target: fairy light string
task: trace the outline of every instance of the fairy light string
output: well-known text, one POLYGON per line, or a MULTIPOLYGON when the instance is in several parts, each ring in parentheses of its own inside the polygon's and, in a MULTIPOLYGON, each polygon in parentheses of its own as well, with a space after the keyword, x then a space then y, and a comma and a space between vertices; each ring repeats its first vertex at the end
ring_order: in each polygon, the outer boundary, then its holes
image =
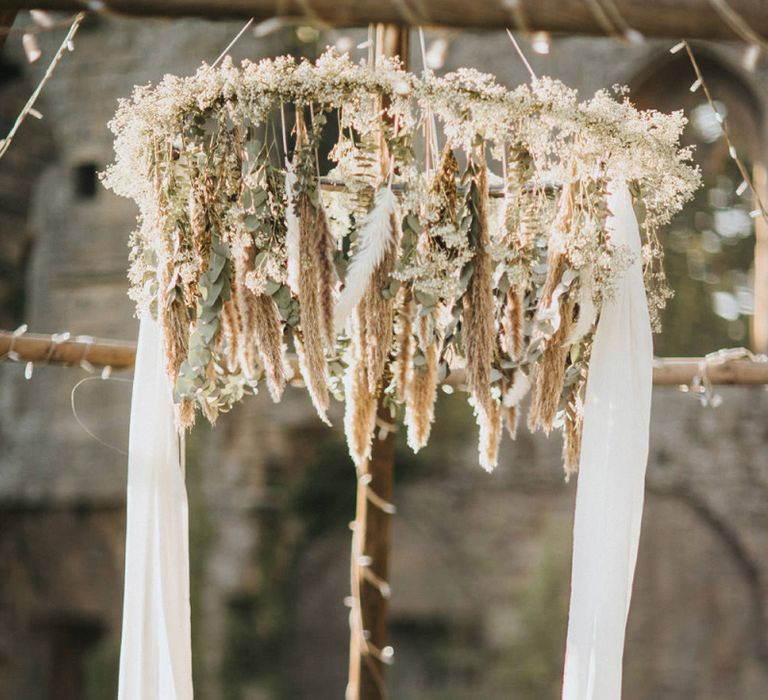
POLYGON ((715 117, 729 150, 729 155, 734 161, 739 171, 743 181, 752 193, 757 207, 749 214, 753 219, 760 215, 768 224, 768 213, 761 197, 755 186, 752 178, 738 153, 729 131, 725 117, 719 111, 696 58, 687 40, 684 39, 670 49, 670 53, 675 54, 684 49, 693 68, 696 78, 690 89, 692 93, 701 89, 715 117))
POLYGON ((0 159, 4 156, 11 144, 17 132, 28 115, 33 114, 35 104, 43 89, 52 76, 57 66, 66 52, 74 50, 73 39, 86 15, 84 11, 76 16, 59 48, 50 63, 45 73, 18 116, 6 137, 0 141, 0 159))

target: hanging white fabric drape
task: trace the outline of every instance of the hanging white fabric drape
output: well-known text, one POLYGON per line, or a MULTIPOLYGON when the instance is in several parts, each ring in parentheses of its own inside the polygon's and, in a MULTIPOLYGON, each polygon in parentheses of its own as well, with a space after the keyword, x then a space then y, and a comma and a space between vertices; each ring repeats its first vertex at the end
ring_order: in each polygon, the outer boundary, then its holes
POLYGON ((131 408, 128 475, 125 580, 119 683, 119 700, 190 700, 193 694, 192 690, 187 497, 180 459, 179 440, 174 424, 174 413, 171 389, 165 372, 160 329, 152 319, 143 318, 140 325, 131 408))
POLYGON ((629 191, 624 183, 614 183, 608 206, 612 214, 608 222, 615 244, 628 245, 636 256, 613 300, 603 305, 594 340, 586 392, 583 437, 576 498, 570 607, 562 700, 618 700, 621 696, 623 646, 639 540, 648 448, 653 354, 651 330, 640 260, 640 237, 629 191))

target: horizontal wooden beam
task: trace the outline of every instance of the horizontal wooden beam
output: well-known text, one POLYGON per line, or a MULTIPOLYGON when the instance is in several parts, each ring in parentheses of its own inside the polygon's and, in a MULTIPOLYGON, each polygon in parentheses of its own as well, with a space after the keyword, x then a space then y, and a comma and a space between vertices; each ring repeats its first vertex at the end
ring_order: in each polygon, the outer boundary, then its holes
MULTIPOLYGON (((15 337, 12 332, 0 331, 0 359, 11 359, 21 362, 45 363, 77 366, 84 360, 95 368, 111 367, 116 370, 132 369, 135 360, 136 346, 134 342, 76 336, 68 339, 61 335, 24 334, 15 337)), ((711 384, 726 385, 768 385, 768 361, 723 358, 710 360, 707 364, 706 375, 711 384)), ((677 386, 691 384, 701 373, 704 358, 661 358, 654 361, 653 382, 658 386, 677 386)), ((457 387, 464 383, 464 370, 454 370, 446 382, 457 387)), ((297 372, 297 360, 291 357, 292 366, 297 372)))
POLYGON ((45 364, 57 364, 75 366, 85 361, 95 368, 111 367, 117 370, 132 369, 135 361, 136 342, 78 336, 70 337, 66 334, 44 335, 27 333, 16 336, 11 332, 0 331, 0 358, 18 361, 45 364))
MULTIPOLYGON (((202 17, 210 19, 254 18, 258 21, 279 17, 342 27, 365 26, 371 23, 390 23, 413 26, 441 26, 467 29, 471 28, 541 30, 564 34, 623 35, 630 28, 648 37, 668 37, 696 39, 735 40, 739 38, 717 9, 723 12, 723 0, 612 0, 610 4, 585 0, 473 0, 431 0, 383 2, 379 0, 217 0, 105 0, 97 2, 82 0, 3 0, 4 9, 42 9, 72 11, 93 8, 105 13, 145 17, 202 17)), ((752 31, 764 37, 768 35, 768 3, 763 0, 727 0, 727 7, 734 11, 752 31)))
POLYGON ((768 361, 745 359, 712 359, 706 362, 704 358, 657 358, 654 363, 653 376, 654 385, 661 386, 678 386, 691 384, 696 377, 701 377, 702 367, 706 366, 706 377, 711 384, 726 385, 768 385, 768 361))

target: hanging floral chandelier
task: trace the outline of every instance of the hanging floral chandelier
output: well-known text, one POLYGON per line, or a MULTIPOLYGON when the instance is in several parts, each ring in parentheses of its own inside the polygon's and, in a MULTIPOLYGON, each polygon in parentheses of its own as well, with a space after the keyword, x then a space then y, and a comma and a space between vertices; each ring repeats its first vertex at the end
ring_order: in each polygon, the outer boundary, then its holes
POLYGON ((514 438, 521 399, 532 393, 527 421, 531 430, 563 428, 564 466, 569 473, 578 467, 583 404, 592 340, 602 309, 636 256, 627 246, 615 244, 606 225, 609 193, 616 182, 628 185, 641 218, 643 268, 651 316, 656 319, 667 297, 657 232, 697 189, 700 175, 679 143, 684 116, 635 110, 621 88, 583 102, 560 82, 544 78, 508 91, 488 75, 464 69, 443 77, 407 74, 394 59, 354 65, 347 57, 327 52, 314 63, 286 58, 202 68, 190 78, 167 77, 156 87, 137 87, 132 99, 123 101, 114 120, 116 159, 103 178, 116 193, 133 198, 140 208, 139 226, 132 236, 131 294, 140 311, 157 319, 162 330, 166 370, 174 386, 179 429, 190 427, 198 407, 210 421, 264 384, 276 402, 292 374, 287 352, 298 354, 299 371, 320 417, 327 422, 331 396, 345 401, 345 430, 351 456, 358 465, 369 458, 378 405, 389 407, 393 418, 403 412, 409 445, 417 451, 428 442, 438 387, 460 368, 478 423, 480 464, 494 468, 504 423, 514 438), (322 173, 319 149, 330 144, 329 169, 322 173))

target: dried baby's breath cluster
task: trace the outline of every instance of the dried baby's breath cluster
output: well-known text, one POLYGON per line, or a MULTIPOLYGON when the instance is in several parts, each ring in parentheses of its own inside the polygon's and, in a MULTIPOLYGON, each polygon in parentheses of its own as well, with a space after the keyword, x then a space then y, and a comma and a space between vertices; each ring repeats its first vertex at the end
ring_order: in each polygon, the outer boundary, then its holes
POLYGON ((410 446, 417 450, 427 444, 439 385, 460 366, 480 428, 480 462, 489 470, 495 465, 503 426, 515 437, 522 398, 531 392, 528 427, 545 430, 563 427, 565 469, 577 468, 583 400, 591 343, 602 304, 611 297, 633 258, 627 249, 612 244, 607 196, 614 183, 627 182, 641 211, 650 308, 656 313, 666 298, 656 233, 695 191, 700 177, 678 140, 685 121, 681 113, 638 112, 619 89, 580 103, 574 91, 546 77, 508 91, 491 76, 465 69, 443 77, 409 75, 394 60, 382 59, 374 66, 328 52, 312 63, 287 57, 215 68, 204 65, 190 78, 167 76, 158 86, 137 87, 131 99, 122 101, 113 122, 116 158, 103 177, 109 188, 138 202, 140 224, 131 239, 131 294, 141 313, 150 313, 162 326, 167 370, 174 384, 180 428, 191 426, 197 406, 211 421, 263 382, 278 401, 290 374, 286 351, 292 348, 317 412, 326 420, 331 395, 346 400, 345 426, 351 454, 357 463, 369 458, 378 405, 404 412, 410 446))

